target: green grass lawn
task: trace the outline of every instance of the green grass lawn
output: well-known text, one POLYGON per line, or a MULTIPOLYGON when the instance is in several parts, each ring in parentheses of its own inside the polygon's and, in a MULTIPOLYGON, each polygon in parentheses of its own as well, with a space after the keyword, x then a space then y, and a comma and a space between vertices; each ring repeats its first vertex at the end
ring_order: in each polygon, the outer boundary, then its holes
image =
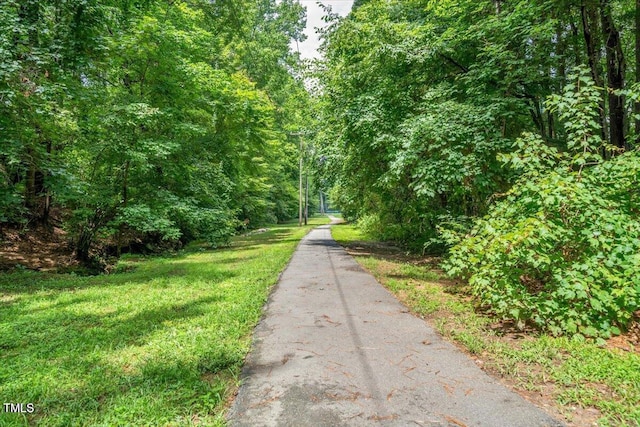
POLYGON ((268 232, 235 238, 230 248, 208 251, 195 247, 179 255, 153 258, 125 257, 120 261, 115 274, 89 277, 24 271, 0 275, 0 403, 34 403, 35 411, 30 414, 7 414, 0 409, 0 425, 93 426, 143 426, 223 425, 225 406, 237 384, 241 365, 249 349, 252 329, 258 321, 269 292, 301 238, 312 226, 328 222, 327 218, 311 219, 309 227, 298 228, 296 224, 271 227, 268 232))
POLYGON ((640 355, 636 352, 599 347, 592 343, 575 341, 538 334, 533 331, 523 333, 505 328, 495 319, 477 312, 472 301, 465 292, 464 285, 445 280, 434 266, 416 257, 390 255, 382 251, 376 251, 375 244, 352 225, 332 226, 333 237, 345 247, 362 248, 360 256, 354 251, 358 262, 369 271, 416 314, 424 318, 444 336, 462 346, 489 371, 502 378, 527 397, 540 405, 551 405, 553 412, 563 417, 570 425, 581 426, 597 424, 603 426, 640 426, 640 355))

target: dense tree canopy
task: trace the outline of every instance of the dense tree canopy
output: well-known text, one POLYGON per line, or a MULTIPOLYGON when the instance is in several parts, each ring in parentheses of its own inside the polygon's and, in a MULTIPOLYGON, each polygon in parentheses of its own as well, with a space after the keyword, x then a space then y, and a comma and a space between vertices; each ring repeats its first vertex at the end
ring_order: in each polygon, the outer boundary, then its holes
MULTIPOLYGON (((385 223, 408 223, 406 236, 413 236, 417 229, 427 239, 438 215, 475 215, 486 212, 488 197, 509 187, 513 178, 496 159, 497 153, 510 151, 514 140, 524 131, 535 131, 551 146, 562 147, 566 139, 562 121, 544 105, 545 98, 566 86, 568 74, 580 64, 589 65, 596 84, 603 87, 603 76, 617 73, 627 58, 634 58, 631 2, 516 2, 482 1, 433 2, 415 1, 361 1, 352 14, 326 36, 325 47, 327 62, 322 76, 328 119, 335 124, 326 138, 340 154, 332 170, 342 191, 337 192, 347 212, 354 215, 364 215, 374 212, 385 223), (598 62, 590 63, 590 42, 597 52, 598 62), (608 34, 602 26, 609 22, 608 34), (595 20, 589 28, 589 17, 595 20)), ((614 91, 633 79, 627 74, 612 79, 609 94, 601 100, 600 120, 603 138, 614 146, 629 148, 633 144, 636 130, 629 126, 629 111, 622 95, 614 91), (620 106, 624 120, 621 126, 616 120, 620 106)))
POLYGON ((469 279, 480 304, 523 325, 529 322, 555 332, 598 336, 620 331, 640 306, 638 211, 637 138, 639 116, 635 116, 640 71, 635 65, 638 39, 637 4, 628 0, 500 1, 360 0, 348 18, 337 19, 324 35, 326 62, 319 67, 323 127, 317 132, 316 143, 327 162, 322 177, 333 184, 333 195, 347 215, 372 232, 422 250, 448 253, 447 270, 452 274, 469 279))
POLYGON ((134 241, 170 243, 204 237, 214 243, 225 239, 240 223, 258 224, 287 218, 295 215, 296 145, 291 136, 302 124, 296 105, 308 97, 301 82, 292 73, 299 61, 289 48, 291 38, 302 38, 306 12, 298 2, 274 0, 215 2, 201 0, 179 1, 3 1, 0 10, 0 223, 61 223, 73 233, 78 256, 88 260, 95 239, 108 240, 119 249, 134 241))

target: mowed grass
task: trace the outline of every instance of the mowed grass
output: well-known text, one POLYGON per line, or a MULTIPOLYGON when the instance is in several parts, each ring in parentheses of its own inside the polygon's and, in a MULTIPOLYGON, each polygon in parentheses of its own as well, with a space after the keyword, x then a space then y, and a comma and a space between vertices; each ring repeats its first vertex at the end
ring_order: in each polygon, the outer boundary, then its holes
POLYGON ((460 345, 484 368, 502 379, 539 406, 547 406, 550 411, 574 426, 598 425, 603 426, 640 426, 640 357, 638 353, 607 347, 599 347, 592 343, 576 341, 539 334, 534 331, 521 332, 477 311, 463 284, 444 279, 437 269, 415 257, 405 256, 390 256, 382 251, 376 251, 370 240, 352 225, 332 226, 333 237, 344 246, 358 249, 352 250, 358 262, 399 298, 416 314, 424 318, 444 336, 460 345))
POLYGON ((259 320, 269 291, 290 258, 298 242, 312 226, 328 222, 327 218, 312 219, 309 227, 298 228, 296 224, 272 227, 268 232, 235 238, 230 248, 208 251, 195 248, 180 255, 154 258, 131 257, 122 259, 115 274, 87 277, 30 272, 26 271, 0 275, 0 403, 34 403, 34 413, 8 414, 0 406, 0 426, 27 425, 62 426, 152 426, 223 425, 225 407, 237 384, 241 366, 250 346, 252 329, 259 320))

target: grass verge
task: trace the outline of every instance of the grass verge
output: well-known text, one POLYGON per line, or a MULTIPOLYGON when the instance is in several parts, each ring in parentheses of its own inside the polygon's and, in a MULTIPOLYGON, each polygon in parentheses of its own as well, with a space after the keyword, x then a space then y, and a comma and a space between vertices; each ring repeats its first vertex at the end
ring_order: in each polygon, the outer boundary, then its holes
POLYGON ((154 258, 126 257, 120 261, 115 274, 91 277, 23 271, 0 275, 0 403, 33 404, 34 412, 8 413, 0 406, 0 426, 28 425, 75 426, 151 425, 155 426, 224 425, 224 407, 235 389, 242 363, 250 347, 251 333, 260 316, 269 292, 302 236, 313 226, 328 222, 328 218, 314 218, 308 227, 298 228, 296 224, 271 227, 268 232, 235 238, 230 248, 208 251, 194 247, 180 255, 154 258))
POLYGON ((437 261, 410 256, 394 248, 370 240, 351 225, 332 226, 333 237, 350 252, 362 266, 371 273, 417 315, 425 319, 445 337, 453 341, 473 357, 478 364, 528 399, 564 420, 570 426, 600 425, 605 426, 640 426, 640 356, 639 352, 600 347, 588 342, 581 342, 541 335, 533 331, 521 332, 509 325, 476 311, 473 302, 468 296, 464 284, 444 279, 437 267, 437 261))

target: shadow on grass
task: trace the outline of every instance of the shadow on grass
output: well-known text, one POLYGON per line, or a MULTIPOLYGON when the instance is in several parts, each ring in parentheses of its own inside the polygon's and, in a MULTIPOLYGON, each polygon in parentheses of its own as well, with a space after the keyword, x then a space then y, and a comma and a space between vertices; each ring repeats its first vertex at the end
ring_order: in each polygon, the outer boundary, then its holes
MULTIPOLYGON (((160 404, 154 401, 164 395, 159 413, 166 413, 166 405, 185 408, 185 397, 198 400, 197 392, 204 396, 211 391, 211 384, 202 380, 201 375, 206 372, 216 372, 241 363, 244 356, 231 347, 212 342, 208 351, 186 357, 174 347, 170 332, 176 324, 208 314, 212 307, 224 299, 222 295, 212 295, 183 302, 165 304, 137 312, 119 312, 103 314, 90 313, 76 314, 67 310, 69 306, 90 301, 86 298, 79 298, 51 307, 47 311, 32 310, 1 319, 0 323, 8 324, 0 338, 3 365, 0 371, 0 389, 5 400, 19 402, 34 402, 39 410, 35 417, 47 415, 47 425, 75 425, 74 416, 86 416, 86 411, 127 411, 128 398, 139 399, 141 395, 149 396, 149 405, 160 404), (118 359, 120 352, 143 352, 138 369, 129 372, 118 359), (158 333, 170 336, 167 341, 154 344, 151 335, 158 333)), ((220 396, 210 402, 211 407, 219 404, 220 396)), ((149 422, 154 415, 146 414, 144 418, 149 422)), ((28 415, 31 424, 38 419, 28 415)))
POLYGON ((263 233, 253 234, 245 236, 240 236, 236 237, 232 240, 231 249, 240 247, 243 248, 267 244, 281 241, 283 242, 297 240, 292 238, 288 239, 280 240, 284 237, 291 234, 293 230, 289 227, 285 228, 275 228, 263 233))
POLYGON ((65 308, 81 303, 98 302, 96 298, 79 298, 44 308, 39 308, 13 313, 6 313, 1 319, 6 322, 7 328, 0 338, 0 348, 9 349, 19 349, 22 355, 33 353, 54 357, 58 355, 75 357, 102 347, 111 348, 142 344, 146 335, 163 327, 163 323, 200 316, 206 313, 202 306, 222 300, 222 296, 211 296, 182 303, 169 303, 160 307, 141 311, 129 316, 122 310, 111 313, 99 314, 88 313, 78 314, 65 308))
POLYGON ((297 231, 292 227, 288 227, 284 228, 275 228, 264 233, 249 235, 251 236, 240 236, 233 239, 231 246, 228 250, 238 249, 240 248, 245 249, 249 249, 276 244, 284 244, 295 243, 299 241, 299 238, 295 238, 291 235, 297 231))
POLYGON ((339 242, 349 254, 355 258, 371 258, 381 262, 388 262, 393 264, 383 269, 385 276, 392 279, 408 281, 412 280, 429 282, 440 285, 445 292, 452 294, 469 294, 469 285, 461 281, 448 279, 440 267, 441 257, 423 256, 403 250, 391 243, 384 242, 357 240, 352 240, 347 242, 339 242))
POLYGON ((130 285, 145 283, 158 279, 187 276, 192 280, 202 279, 216 282, 234 277, 235 273, 218 268, 215 264, 206 260, 198 261, 188 260, 189 267, 182 265, 189 254, 183 254, 170 259, 150 259, 151 263, 146 263, 145 269, 138 269, 135 264, 127 265, 123 270, 110 275, 92 276, 79 276, 72 274, 62 274, 30 271, 6 273, 0 273, 0 293, 8 295, 31 294, 40 292, 50 294, 58 292, 71 292, 94 287, 130 285), (199 271, 197 275, 192 271, 199 271))

